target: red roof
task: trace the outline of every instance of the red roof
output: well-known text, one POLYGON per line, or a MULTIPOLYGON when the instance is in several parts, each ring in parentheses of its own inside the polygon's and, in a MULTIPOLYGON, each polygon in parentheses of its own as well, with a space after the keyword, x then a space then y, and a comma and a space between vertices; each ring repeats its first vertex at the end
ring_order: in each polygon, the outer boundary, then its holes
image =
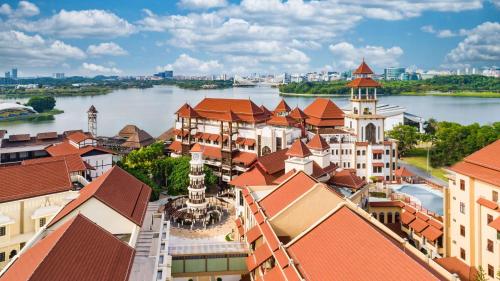
POLYGON ((409 225, 414 219, 415 221, 415 216, 409 212, 407 211, 406 211, 401 214, 401 222, 406 225, 409 225))
POLYGON ((199 143, 195 143, 192 147, 190 151, 191 152, 203 152, 203 148, 199 143))
POLYGON ((399 201, 377 201, 373 202, 369 202, 370 207, 396 207, 403 208, 405 204, 403 202, 399 201))
POLYGON ((94 223, 84 216, 79 214, 59 227, 21 254, 2 276, 2 280, 8 281, 39 280, 98 280, 121 281, 128 280, 135 252, 131 247, 94 223))
POLYGON ((352 73, 356 75, 361 74, 373 74, 373 72, 369 66, 365 63, 364 58, 360 66, 352 73))
POLYGON ((342 207, 329 216, 294 242, 288 248, 288 253, 296 262, 297 269, 306 280, 356 280, 360 281, 383 280, 440 280, 426 268, 417 261, 400 249, 400 245, 386 236, 371 224, 346 207, 342 207))
POLYGON ((61 143, 55 144, 46 148, 45 150, 52 156, 58 156, 74 154, 79 154, 77 155, 83 156, 91 151, 96 151, 100 152, 104 154, 114 154, 114 152, 105 148, 97 146, 94 146, 88 145, 81 148, 78 148, 66 141, 61 143))
POLYGON ((304 158, 309 156, 312 155, 312 154, 306 145, 299 139, 297 139, 288 150, 286 153, 287 156, 294 157, 304 158))
POLYGON ((433 242, 443 235, 443 232, 440 230, 432 226, 430 226, 426 228, 425 229, 422 233, 423 236, 429 241, 433 242))
POLYGON ((233 163, 241 163, 245 166, 249 166, 255 162, 257 158, 257 155, 254 153, 242 151, 237 151, 232 160, 233 163))
POLYGON ((247 243, 251 244, 252 243, 259 238, 262 234, 258 225, 256 225, 254 226, 246 232, 245 236, 246 236, 247 243))
POLYGON ((214 159, 222 159, 222 154, 221 149, 220 147, 204 146, 203 147, 203 156, 207 158, 214 159))
POLYGON ((284 161, 288 158, 286 154, 288 150, 289 149, 283 149, 272 153, 262 156, 257 159, 258 164, 269 174, 272 175, 285 170, 285 165, 284 161))
POLYGON ((46 157, 27 160, 22 161, 21 165, 31 165, 39 163, 44 163, 58 161, 62 160, 65 161, 68 169, 68 172, 72 173, 73 172, 79 172, 88 170, 88 168, 86 164, 78 154, 70 154, 72 155, 67 155, 51 157, 46 157))
POLYGON ((274 113, 290 112, 291 110, 291 109, 284 99, 281 99, 280 103, 278 104, 274 110, 274 113))
POLYGON ((176 112, 176 114, 184 118, 198 118, 201 116, 188 104, 186 103, 182 106, 176 112))
POLYGON ((439 258, 434 260, 441 266, 451 273, 455 273, 458 274, 459 278, 464 281, 469 281, 476 280, 476 274, 477 272, 474 267, 470 267, 458 258, 456 257, 448 257, 444 258, 439 258))
MULTIPOLYGON (((428 225, 425 221, 417 217, 417 218, 412 222, 411 222, 409 226, 417 233, 419 233, 423 231, 428 225)), ((417 213, 417 216, 420 214, 420 213, 417 213)))
POLYGON ((476 202, 482 206, 483 206, 492 210, 496 210, 499 209, 499 205, 495 202, 489 200, 485 198, 479 198, 476 202))
POLYGON ((205 98, 199 103, 195 106, 195 110, 201 117, 209 119, 220 120, 227 112, 231 111, 239 117, 242 121, 251 123, 255 123, 262 122, 268 119, 268 115, 260 108, 256 105, 249 99, 235 99, 213 98, 205 98))
POLYGON ((151 188, 122 169, 117 166, 115 166, 93 181, 82 189, 78 197, 66 205, 54 218, 50 223, 49 226, 53 225, 61 219, 83 204, 89 199, 94 197, 136 224, 141 226, 145 215, 151 192, 151 188))
POLYGON ((229 122, 236 122, 241 120, 232 110, 228 110, 230 111, 226 112, 220 116, 218 120, 229 122))
POLYGON ((291 127, 296 125, 297 123, 297 121, 293 118, 290 116, 275 116, 277 115, 273 116, 267 121, 267 124, 277 126, 284 126, 291 127))
POLYGON ((181 153, 182 151, 182 143, 179 141, 174 141, 169 145, 168 149, 177 153, 181 153))
POLYGON ((266 186, 272 184, 274 178, 266 173, 259 165, 255 165, 247 171, 238 176, 230 181, 229 184, 237 187, 252 186, 266 186))
POLYGON ((85 140, 90 139, 94 139, 91 135, 83 133, 84 132, 77 131, 67 136, 67 140, 68 139, 76 143, 79 143, 85 140))
POLYGON ((298 107, 295 107, 289 114, 289 116, 297 120, 307 119, 308 116, 298 107))
POLYGON ((490 223, 487 225, 497 230, 498 231, 500 231, 500 216, 498 217, 490 223))
POLYGON ((293 169, 291 170, 279 177, 272 181, 274 182, 271 183, 276 184, 280 184, 284 181, 290 177, 297 172, 295 171, 297 170, 293 169))
POLYGON ((330 148, 329 144, 328 144, 324 138, 319 135, 321 134, 316 134, 307 144, 307 145, 310 149, 319 150, 325 150, 330 148))
POLYGON ((371 164, 373 165, 371 166, 376 167, 384 167, 384 163, 378 162, 376 162, 371 164))
POLYGON ((5 202, 23 199, 71 190, 72 186, 66 161, 61 159, 57 161, 38 163, 27 165, 20 165, 0 167, 0 203, 5 202))
POLYGON ((408 212, 412 213, 410 214, 414 214, 416 213, 416 209, 408 205, 405 205, 404 209, 408 212))
POLYGON ((349 83, 348 82, 347 87, 355 88, 374 87, 381 87, 381 85, 377 82, 374 80, 370 78, 356 78, 349 83))
POLYGON ((342 171, 336 172, 334 176, 328 182, 336 186, 345 187, 357 190, 364 186, 367 182, 361 178, 357 176, 355 171, 348 169, 343 169, 342 171))
POLYGON ((247 257, 247 266, 248 270, 252 271, 253 270, 258 266, 268 259, 272 256, 272 253, 267 244, 263 244, 259 246, 258 246, 254 252, 253 253, 253 254, 247 257))
POLYGON ((396 177, 411 177, 415 176, 414 174, 407 169, 405 168, 407 167, 401 167, 403 168, 399 168, 394 172, 396 177))
POLYGON ((500 140, 498 140, 476 152, 468 156, 462 161, 456 164, 449 169, 452 171, 475 178, 482 181, 496 186, 500 186, 500 157, 490 157, 493 155, 500 155, 500 140))
POLYGON ((267 116, 271 116, 274 114, 269 110, 263 105, 261 105, 260 108, 267 116))
POLYGON ((305 192, 313 187, 317 182, 302 171, 299 171, 276 188, 260 200, 260 205, 262 206, 267 217, 272 217, 280 211, 305 192))
POLYGON ((276 235, 268 222, 265 222, 259 226, 264 237, 271 250, 274 251, 278 249, 280 245, 280 241, 279 241, 277 236, 276 235))
POLYGON ((317 98, 314 102, 304 109, 304 111, 308 116, 307 123, 316 126, 322 126, 327 127, 340 126, 344 126, 344 112, 338 107, 329 99, 323 98, 317 98))

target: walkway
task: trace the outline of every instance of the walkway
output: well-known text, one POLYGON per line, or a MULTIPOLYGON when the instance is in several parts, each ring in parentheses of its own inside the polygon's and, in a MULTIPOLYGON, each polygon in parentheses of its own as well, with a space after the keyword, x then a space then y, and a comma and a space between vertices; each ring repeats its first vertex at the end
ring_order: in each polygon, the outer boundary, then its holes
POLYGON ((425 171, 419 168, 409 164, 402 160, 399 162, 401 167, 404 167, 416 175, 422 178, 435 184, 447 187, 448 186, 448 182, 444 181, 443 180, 438 178, 431 175, 425 171))

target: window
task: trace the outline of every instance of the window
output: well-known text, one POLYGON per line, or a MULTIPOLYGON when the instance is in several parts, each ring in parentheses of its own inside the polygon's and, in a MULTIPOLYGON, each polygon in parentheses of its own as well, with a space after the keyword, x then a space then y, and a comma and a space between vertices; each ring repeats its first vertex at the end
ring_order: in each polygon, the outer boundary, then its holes
POLYGON ((391 164, 387 163, 386 162, 386 166, 384 167, 389 168, 389 165, 391 164))
POLYGON ((39 227, 43 227, 46 223, 46 218, 40 218, 39 221, 39 227))
POLYGON ((487 249, 488 251, 493 253, 494 252, 494 248, 493 241, 488 239, 487 240, 487 249))
POLYGON ((461 179, 460 182, 460 188, 463 192, 465 189, 465 181, 461 179))
POLYGON ((492 201, 497 202, 498 200, 498 192, 496 191, 492 191, 492 201))
POLYGON ((389 155, 390 153, 389 149, 388 151, 387 149, 385 152, 386 155, 389 155))
POLYGON ((464 237, 465 237, 465 226, 461 225, 460 226, 460 235, 464 237))
POLYGON ((360 163, 357 163, 357 169, 360 169, 361 167, 360 163))
POLYGON ((282 148, 282 138, 278 137, 276 137, 276 150, 281 150, 282 148))
POLYGON ((7 227, 3 226, 1 227, 0 228, 0 236, 5 236, 6 234, 6 228, 7 227))
POLYGON ((465 203, 461 202, 460 203, 460 213, 465 214, 465 203))
POLYGON ((495 272, 494 267, 488 264, 488 276, 493 277, 495 277, 494 274, 495 276, 495 272))
POLYGON ((362 154, 363 156, 366 155, 366 151, 364 150, 362 150, 362 154))
POLYGON ((487 224, 491 223, 493 220, 493 216, 488 214, 487 217, 487 224))
POLYGON ((5 252, 0 252, 0 262, 4 262, 5 260, 5 252))
POLYGON ((466 258, 466 253, 464 249, 462 248, 460 248, 460 256, 462 260, 465 260, 466 258))
POLYGON ((366 168, 366 164, 364 162, 362 165, 363 170, 364 169, 366 168))
POLYGON ((357 150, 357 156, 360 156, 361 152, 360 154, 360 150, 357 150))

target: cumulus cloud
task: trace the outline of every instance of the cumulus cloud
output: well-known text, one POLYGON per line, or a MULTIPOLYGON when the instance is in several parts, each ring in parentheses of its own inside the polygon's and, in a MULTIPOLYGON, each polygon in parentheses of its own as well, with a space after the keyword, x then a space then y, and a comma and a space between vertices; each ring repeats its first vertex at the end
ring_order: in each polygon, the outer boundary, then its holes
POLYGON ((496 63, 500 61, 500 23, 496 22, 485 22, 468 31, 465 39, 459 43, 457 47, 450 51, 445 58, 445 62, 449 64, 464 64, 468 63, 473 64, 492 63, 490 62, 496 63))
POLYGON ((205 61, 194 58, 186 54, 181 54, 173 63, 163 66, 158 66, 156 71, 173 70, 177 73, 182 74, 211 74, 220 72, 223 68, 223 65, 217 60, 211 60, 205 61))
POLYGON ((103 43, 96 45, 90 45, 87 49, 87 53, 93 56, 109 55, 110 56, 119 56, 128 55, 127 51, 117 44, 113 42, 106 42, 108 43, 103 43))
POLYGON ((227 6, 227 4, 226 0, 181 0, 179 3, 180 6, 185 8, 196 9, 205 9, 221 7, 227 6))
POLYGON ((117 75, 122 73, 123 72, 119 69, 115 67, 107 67, 100 65, 89 63, 84 62, 81 67, 83 72, 89 75, 100 75, 98 74, 107 75, 117 75))
POLYGON ((82 59, 86 57, 85 53, 80 49, 65 43, 59 40, 47 40, 39 35, 29 35, 22 32, 10 30, 12 31, 0 31, 0 65, 10 65, 14 64, 20 66, 52 66, 60 63, 68 59, 82 59))
POLYGON ((113 13, 102 10, 89 10, 71 11, 61 10, 60 12, 48 18, 43 18, 35 21, 19 20, 11 20, 6 23, 14 27, 25 31, 58 36, 66 38, 100 37, 116 37, 129 35, 135 32, 135 27, 126 20, 119 17, 113 13))
POLYGON ((434 34, 438 37, 441 38, 446 38, 460 36, 465 36, 468 34, 468 30, 464 29, 461 29, 457 31, 453 31, 449 29, 436 30, 432 25, 425 25, 420 28, 420 30, 427 33, 434 34))
POLYGON ((395 66, 399 65, 398 61, 399 57, 403 54, 403 50, 398 46, 394 46, 390 48, 386 48, 379 46, 374 46, 366 45, 368 46, 358 48, 347 42, 342 42, 328 47, 334 56, 334 61, 333 66, 337 68, 352 69, 358 66, 363 58, 365 58, 369 64, 375 67, 381 67, 395 66))
POLYGON ((0 6, 0 13, 1 15, 5 15, 9 17, 29 17, 34 16, 39 14, 40 12, 37 6, 34 4, 30 2, 26 1, 20 1, 18 4, 17 8, 12 8, 9 4, 5 3, 0 6))

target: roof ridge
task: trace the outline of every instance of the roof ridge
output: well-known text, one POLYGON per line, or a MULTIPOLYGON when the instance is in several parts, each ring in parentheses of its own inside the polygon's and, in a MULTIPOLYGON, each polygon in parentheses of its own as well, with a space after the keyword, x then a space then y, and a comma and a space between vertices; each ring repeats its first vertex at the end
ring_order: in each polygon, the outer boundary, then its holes
POLYGON ((303 174, 311 179, 315 182, 318 183, 318 181, 303 171, 302 170, 298 170, 292 175, 288 178, 279 184, 270 192, 264 195, 263 197, 256 201, 256 202, 260 202, 264 199, 269 196, 277 190, 283 185, 285 184, 298 175, 302 173, 303 174))

